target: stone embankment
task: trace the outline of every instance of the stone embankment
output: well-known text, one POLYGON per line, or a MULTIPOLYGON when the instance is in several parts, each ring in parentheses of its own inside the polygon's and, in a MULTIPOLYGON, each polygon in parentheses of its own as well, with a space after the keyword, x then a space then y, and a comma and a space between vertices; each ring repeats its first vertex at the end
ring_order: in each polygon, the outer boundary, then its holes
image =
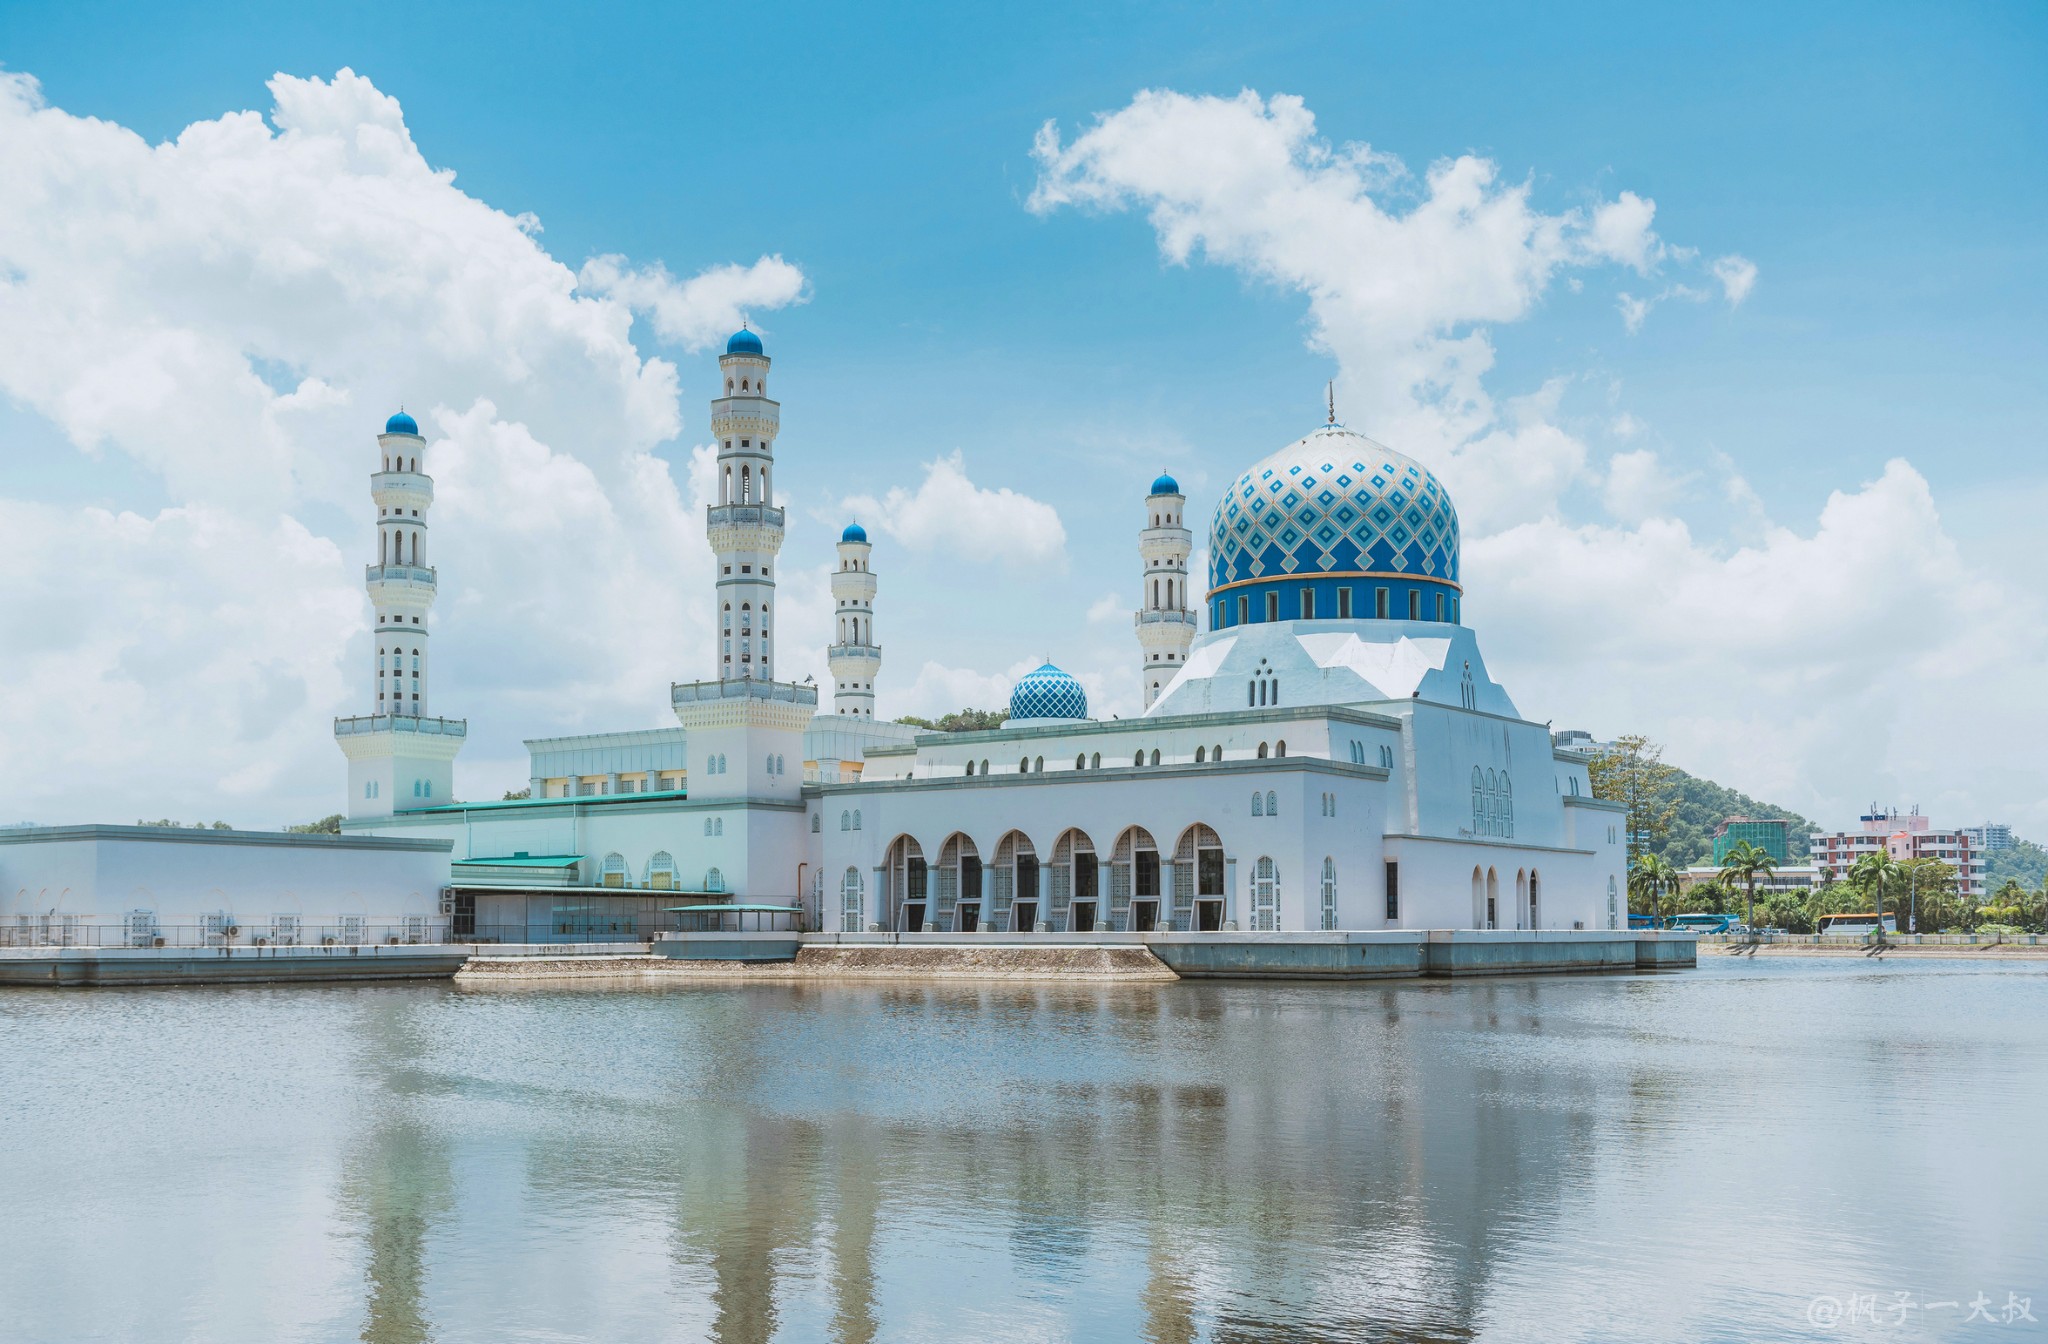
POLYGON ((1014 945, 974 946, 851 945, 802 947, 791 961, 750 962, 641 955, 609 957, 472 957, 455 978, 464 983, 547 980, 610 981, 738 980, 759 981, 856 980, 1078 980, 1132 982, 1170 982, 1180 978, 1146 947, 1127 945, 1041 947, 1014 945))
POLYGON ((1986 941, 1974 944, 1965 942, 1913 943, 1909 934, 1906 941, 1888 940, 1881 951, 1862 939, 1778 941, 1751 942, 1740 937, 1702 937, 1702 948, 1716 954, 1733 956, 1792 957, 1855 957, 1908 960, 1934 959, 2048 962, 2048 943, 2034 944, 1986 941))

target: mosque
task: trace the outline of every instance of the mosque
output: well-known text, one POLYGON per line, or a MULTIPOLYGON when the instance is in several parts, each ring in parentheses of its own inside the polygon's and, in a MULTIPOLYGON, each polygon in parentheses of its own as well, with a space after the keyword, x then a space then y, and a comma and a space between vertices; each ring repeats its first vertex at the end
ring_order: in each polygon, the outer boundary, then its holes
POLYGON ((856 524, 838 542, 829 713, 814 685, 776 679, 776 567, 786 524, 773 487, 780 404, 769 396, 771 362, 758 335, 743 329, 728 340, 712 414, 719 487, 705 523, 716 562, 709 675, 671 687, 677 726, 530 741, 530 797, 509 802, 454 802, 452 771, 467 725, 430 714, 429 618, 437 580, 424 548, 433 487, 417 423, 401 412, 386 423, 373 482, 380 551, 366 578, 376 617, 376 665, 366 714, 334 725, 348 763, 349 835, 448 841, 451 859, 443 906, 451 937, 533 941, 642 934, 674 926, 679 905, 791 911, 820 931, 1035 934, 1423 929, 1616 929, 1624 926, 1622 814, 1591 795, 1586 756, 1557 749, 1490 676, 1462 604, 1458 515, 1442 483, 1417 461, 1338 425, 1336 416, 1247 469, 1219 498, 1209 522, 1208 575, 1199 601, 1191 585, 1186 496, 1170 474, 1150 482, 1137 539, 1141 602, 1133 617, 1145 713, 1130 719, 1094 720, 1082 685, 1050 662, 1018 680, 999 729, 932 733, 875 718, 882 659, 872 542, 856 524))

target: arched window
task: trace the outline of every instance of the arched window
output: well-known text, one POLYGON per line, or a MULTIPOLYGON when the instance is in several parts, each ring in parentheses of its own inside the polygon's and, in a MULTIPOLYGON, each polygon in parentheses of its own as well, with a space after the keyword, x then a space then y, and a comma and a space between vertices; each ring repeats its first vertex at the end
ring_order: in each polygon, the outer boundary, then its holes
POLYGON ((1077 754, 1075 769, 1078 771, 1086 769, 1086 753, 1077 754))
POLYGON ((724 892, 724 884, 721 871, 715 866, 707 870, 704 881, 704 889, 708 892, 724 892))
POLYGON ((723 832, 723 817, 714 818, 714 835, 722 838, 723 832))
POLYGON ((713 835, 713 819, 707 816, 703 821, 703 832, 705 837, 709 837, 713 835))
POLYGON ((1195 763, 1204 763, 1206 758, 1206 747, 1198 747, 1195 756, 1195 763))
POLYGON ((775 772, 775 757, 773 753, 767 753, 765 760, 764 771, 772 776, 775 772))
POLYGON ((606 887, 622 887, 626 886, 627 866, 623 856, 615 851, 606 855, 602 862, 599 885, 606 887))
POLYGON ((1266 794, 1266 816, 1278 816, 1277 801, 1277 792, 1269 790, 1266 794))
POLYGON ((1511 840, 1514 836, 1514 822, 1511 779, 1504 770, 1500 776, 1501 789, 1500 794, 1500 834, 1511 840))
POLYGON ((1264 813, 1263 795, 1258 791, 1254 791, 1251 801, 1251 815, 1255 817, 1262 817, 1264 813))
POLYGON ((1482 773, 1479 767, 1475 765, 1472 771, 1472 830, 1475 835, 1486 834, 1483 780, 1482 773))
POLYGON ((775 760, 775 774, 781 775, 786 773, 785 763, 785 759, 782 754, 777 754, 775 760))
POLYGON ((1607 928, 1614 931, 1618 926, 1617 889, 1615 877, 1609 876, 1607 886, 1607 928))
POLYGON ((1284 758, 1286 755, 1286 745, 1284 739, 1277 741, 1274 754, 1276 758, 1284 758))
POLYGON ((1141 749, 1135 753, 1133 763, 1134 767, 1142 767, 1144 763, 1144 753, 1141 749))
POLYGON ((851 830, 851 812, 848 810, 842 810, 840 828, 843 833, 851 830))
POLYGON ((1090 769, 1099 769, 1101 765, 1101 757, 1099 752, 1091 754, 1090 763, 1090 769))
POLYGON ((822 829, 822 818, 821 814, 813 814, 811 818, 811 831, 815 834, 820 833, 822 829))
POLYGON ((1027 757, 1020 758, 1019 769, 1019 774, 1026 774, 1030 772, 1030 759, 1027 757))
POLYGON ((1034 758, 1034 773, 1042 773, 1044 768, 1044 760, 1042 756, 1034 758))
POLYGON ((975 762, 971 759, 966 765, 965 774, 970 777, 975 776, 975 762))
POLYGON ((853 812, 853 822, 852 829, 858 831, 862 829, 862 814, 860 809, 856 808, 853 812))
POLYGON ((985 757, 980 763, 980 774, 987 775, 990 769, 990 763, 985 757))
POLYGON ((861 932, 863 923, 861 875, 857 867, 849 866, 844 871, 841 887, 841 932, 852 933, 861 932))
POLYGON ((1154 749, 1151 753, 1150 763, 1153 767, 1161 764, 1161 754, 1158 749, 1154 749))
POLYGON ((1336 872, 1333 858, 1326 857, 1322 867, 1321 893, 1321 928, 1326 931, 1337 930, 1336 872))
POLYGON ((666 851, 658 851, 649 858, 646 885, 651 890, 672 890, 677 886, 675 865, 672 855, 666 851))
POLYGON ((1276 865, 1270 857, 1262 856, 1255 863, 1252 889, 1252 931, 1279 931, 1278 897, 1279 879, 1276 865))
POLYGON ((1256 754, 1258 759, 1264 759, 1268 758, 1269 752, 1268 744, 1262 741, 1258 746, 1256 754))
POLYGON ((1390 769, 1394 766, 1394 752, 1392 746, 1383 744, 1380 749, 1381 766, 1390 769))
POLYGON ((1216 744, 1212 749, 1211 756, 1211 760, 1215 762, 1220 762, 1225 758, 1221 744, 1216 744))

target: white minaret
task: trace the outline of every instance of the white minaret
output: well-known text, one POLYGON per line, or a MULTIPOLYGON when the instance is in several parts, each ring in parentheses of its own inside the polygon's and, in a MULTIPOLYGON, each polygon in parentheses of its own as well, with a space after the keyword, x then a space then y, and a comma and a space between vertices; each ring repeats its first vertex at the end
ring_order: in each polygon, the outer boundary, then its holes
POLYGON ((372 496, 377 509, 377 560, 366 568, 366 587, 373 609, 375 661, 369 714, 335 719, 335 736, 349 762, 350 817, 372 817, 453 802, 452 763, 466 736, 466 722, 429 715, 429 616, 436 592, 436 572, 427 562, 425 539, 434 483, 422 468, 427 447, 414 419, 402 411, 390 417, 378 440, 380 459, 372 478, 372 496))
POLYGON ((1192 548, 1191 532, 1183 525, 1184 498, 1172 476, 1163 474, 1154 481, 1146 500, 1147 525, 1141 533, 1141 554, 1144 566, 1143 604, 1133 618, 1143 653, 1144 706, 1149 709, 1180 669, 1196 635, 1196 617, 1188 604, 1188 562, 1192 548))
POLYGON ((877 580, 870 566, 871 546, 861 525, 848 524, 838 545, 839 567, 832 575, 831 586, 836 603, 836 635, 828 651, 829 669, 835 683, 835 713, 871 719, 874 712, 874 687, 882 656, 872 626, 877 580))
POLYGON ((719 502, 707 508, 707 532, 715 557, 715 626, 718 642, 715 676, 720 680, 773 679, 773 569, 784 535, 784 511, 772 503, 772 447, 779 430, 779 404, 765 396, 770 362, 757 335, 744 328, 730 337, 726 353, 719 360, 724 383, 723 395, 713 400, 711 425, 718 442, 719 502))

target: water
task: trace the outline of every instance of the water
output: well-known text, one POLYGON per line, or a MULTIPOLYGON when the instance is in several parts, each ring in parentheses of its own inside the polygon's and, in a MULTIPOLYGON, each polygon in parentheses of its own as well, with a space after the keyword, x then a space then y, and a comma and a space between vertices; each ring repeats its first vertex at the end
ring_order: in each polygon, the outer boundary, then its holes
POLYGON ((2015 1293, 2048 1322, 2048 966, 1709 958, 1697 972, 1649 977, 1346 985, 699 987, 571 992, 430 986, 0 992, 0 1338, 10 1341, 1127 1340, 1618 1340, 2029 1337, 2048 1325, 2006 1319, 2015 1293), (1877 1319, 1810 1325, 1816 1297, 1877 1319), (1996 1326, 1964 1319, 1980 1293, 1996 1326))

